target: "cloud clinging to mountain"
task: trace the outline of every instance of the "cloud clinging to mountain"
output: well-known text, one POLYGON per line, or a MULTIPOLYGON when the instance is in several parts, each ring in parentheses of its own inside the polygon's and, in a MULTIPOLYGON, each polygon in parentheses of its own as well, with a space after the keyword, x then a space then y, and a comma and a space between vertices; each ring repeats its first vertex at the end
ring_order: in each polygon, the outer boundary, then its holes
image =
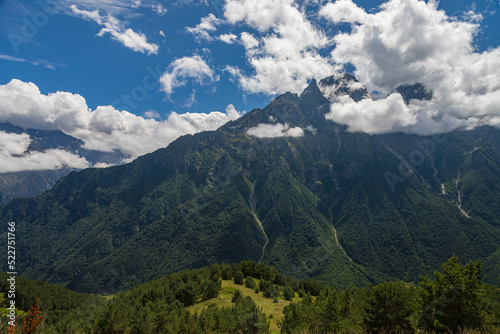
POLYGON ((500 94, 500 48, 496 47, 483 52, 477 52, 474 48, 474 39, 480 30, 481 14, 469 13, 461 18, 447 16, 435 1, 409 0, 390 0, 382 4, 377 10, 368 12, 350 0, 337 0, 317 7, 320 20, 315 19, 299 2, 290 0, 225 0, 224 15, 228 23, 245 29, 240 35, 239 40, 245 51, 246 58, 252 69, 250 73, 234 66, 226 66, 227 72, 238 80, 239 85, 247 92, 273 94, 289 91, 300 93, 311 78, 319 79, 342 69, 347 64, 355 66, 355 76, 367 87, 373 98, 357 102, 344 98, 336 100, 327 118, 348 125, 350 130, 377 133, 402 131, 424 135, 450 131, 460 128, 467 129, 482 125, 500 125, 500 112, 496 104, 500 94), (415 101, 405 104, 397 94, 391 94, 399 85, 421 83, 434 94, 432 101, 415 101), (348 23, 352 29, 342 32, 334 29, 324 30, 324 20, 333 26, 348 23))
POLYGON ((60 149, 50 149, 43 152, 37 151, 27 151, 31 141, 29 135, 25 133, 19 134, 0 131, 0 159, 2 162, 0 165, 0 173, 7 173, 31 170, 48 170, 59 169, 63 167, 78 168, 84 168, 90 166, 86 159, 60 149))
POLYGON ((279 123, 275 124, 260 123, 255 127, 250 128, 246 131, 248 135, 259 138, 267 138, 290 137, 300 137, 304 135, 304 130, 299 127, 292 127, 288 124, 283 124, 279 123))
MULTIPOLYGON (((64 92, 57 92, 46 95, 41 93, 35 84, 14 79, 6 85, 0 85, 0 123, 8 122, 23 128, 34 128, 44 130, 60 130, 67 134, 84 141, 86 149, 105 151, 119 150, 132 158, 145 154, 166 146, 181 135, 192 134, 203 131, 214 130, 231 120, 236 119, 242 115, 232 105, 228 105, 225 113, 216 111, 208 113, 191 113, 179 114, 172 112, 166 120, 156 120, 152 118, 144 118, 125 111, 120 111, 110 106, 100 106, 93 110, 88 107, 85 100, 81 95, 64 92)), ((15 148, 20 148, 30 138, 18 137, 5 137, 3 143, 3 154, 8 156, 18 153, 15 148)))
POLYGON ((444 11, 438 10, 436 1, 427 2, 416 0, 391 0, 383 4, 377 13, 363 13, 351 1, 343 0, 325 6, 321 13, 335 23, 349 21, 352 26, 352 32, 334 35, 335 47, 331 54, 332 59, 339 64, 349 63, 355 66, 355 73, 358 79, 367 86, 368 90, 389 93, 402 84, 422 83, 433 92, 433 101, 410 101, 410 105, 405 105, 393 94, 381 100, 364 100, 357 103, 348 99, 334 103, 328 116, 331 120, 349 125, 351 130, 378 133, 401 131, 416 133, 424 135, 451 131, 458 128, 472 128, 482 125, 500 125, 500 109, 497 103, 500 99, 500 47, 479 53, 474 51, 473 40, 480 26, 475 22, 463 21, 448 17, 444 11))

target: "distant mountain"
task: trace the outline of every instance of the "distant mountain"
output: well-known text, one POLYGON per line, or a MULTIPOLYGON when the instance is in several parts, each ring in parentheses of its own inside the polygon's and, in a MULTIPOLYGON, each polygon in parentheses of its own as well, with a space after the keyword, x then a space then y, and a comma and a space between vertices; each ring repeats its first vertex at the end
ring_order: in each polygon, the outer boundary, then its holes
MULTIPOLYGON (((29 152, 38 151, 42 152, 49 149, 61 149, 85 158, 91 163, 117 164, 121 163, 126 156, 120 152, 116 151, 112 152, 103 152, 91 150, 87 150, 83 148, 84 142, 71 136, 67 135, 60 131, 51 131, 31 129, 23 129, 8 123, 0 123, 0 131, 8 133, 23 134, 29 134, 31 141, 27 151, 29 152)), ((60 169, 52 170, 26 171, 9 173, 0 173, 0 205, 5 204, 9 201, 14 198, 35 196, 50 188, 62 177, 70 173, 73 169, 66 167, 60 169)))
MULTIPOLYGON (((343 287, 400 279, 411 281, 434 270, 454 253, 462 260, 483 259, 486 281, 499 283, 500 264, 500 129, 487 127, 432 137, 421 137, 401 133, 378 135, 347 132, 345 126, 326 120, 324 115, 331 110, 329 100, 340 94, 349 94, 355 101, 366 97, 366 89, 350 75, 337 75, 309 85, 300 96, 289 93, 277 97, 265 109, 257 109, 215 131, 183 136, 164 148, 141 157, 126 165, 70 173, 50 190, 34 198, 13 200, 1 209, 1 221, 16 221, 19 235, 17 249, 23 276, 60 284, 76 291, 95 292, 114 291, 186 268, 198 268, 217 262, 261 261, 297 278, 311 277, 343 287)), ((400 89, 406 99, 431 97, 417 85, 400 89)))

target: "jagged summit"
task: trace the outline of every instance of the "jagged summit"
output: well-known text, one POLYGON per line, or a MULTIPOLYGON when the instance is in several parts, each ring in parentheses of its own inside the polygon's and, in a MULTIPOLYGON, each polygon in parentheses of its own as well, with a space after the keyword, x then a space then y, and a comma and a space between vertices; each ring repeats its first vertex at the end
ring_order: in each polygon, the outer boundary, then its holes
MULTIPOLYGON (((304 92, 311 90, 313 86, 317 85, 322 94, 331 101, 336 101, 337 97, 343 95, 349 95, 353 100, 357 102, 370 97, 365 86, 352 75, 347 73, 337 73, 321 80, 316 85, 316 80, 312 80, 311 83, 304 92)), ((413 99, 420 100, 431 100, 433 95, 432 91, 430 91, 421 83, 415 83, 413 84, 404 84, 400 85, 393 91, 389 95, 394 92, 400 93, 407 104, 413 99)))
POLYGON ((401 94, 406 104, 408 104, 411 99, 422 100, 431 100, 433 95, 432 91, 428 91, 424 85, 420 83, 414 84, 406 84, 398 86, 395 91, 401 94))
MULTIPOLYGON (((253 115, 235 122, 241 125, 246 129, 254 127, 260 124, 285 124, 291 126, 299 127, 303 129, 310 126, 316 129, 324 129, 331 128, 334 122, 325 118, 326 114, 332 111, 331 107, 332 103, 340 103, 346 100, 339 98, 348 95, 352 101, 358 102, 365 99, 372 99, 368 92, 367 88, 352 75, 347 73, 336 73, 319 81, 312 79, 308 86, 304 89, 300 95, 288 92, 274 98, 266 108, 257 110, 253 115)), ((420 83, 408 84, 398 86, 391 94, 395 92, 401 94, 404 100, 408 104, 412 99, 423 100, 430 100, 433 94, 427 90, 424 85, 420 83)))
POLYGON ((328 77, 321 80, 318 85, 321 91, 325 97, 331 100, 335 100, 337 96, 344 95, 348 95, 356 102, 369 97, 368 92, 364 85, 357 80, 353 75, 346 73, 336 73, 333 75, 328 77))

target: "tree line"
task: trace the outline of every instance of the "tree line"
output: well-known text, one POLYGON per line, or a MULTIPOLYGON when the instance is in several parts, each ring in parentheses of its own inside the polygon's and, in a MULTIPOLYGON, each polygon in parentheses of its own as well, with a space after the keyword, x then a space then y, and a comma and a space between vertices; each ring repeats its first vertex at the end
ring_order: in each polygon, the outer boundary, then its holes
MULTIPOLYGON (((312 280, 300 280, 283 275, 271 267, 247 261, 236 264, 217 264, 200 269, 182 271, 149 282, 111 296, 101 296, 81 294, 50 284, 18 277, 18 306, 27 313, 18 319, 19 326, 15 329, 10 329, 9 333, 209 333, 269 333, 269 315, 248 296, 244 297, 239 290, 234 293, 231 306, 219 307, 213 304, 198 312, 192 312, 187 308, 200 302, 213 299, 220 295, 222 280, 231 280, 236 284, 249 288, 276 302, 280 299, 296 300, 284 308, 283 318, 278 322, 282 333, 413 333, 417 332, 456 333, 466 329, 477 329, 486 333, 500 333, 500 288, 482 283, 481 262, 477 261, 462 265, 454 255, 431 277, 422 277, 419 283, 391 282, 360 288, 338 289, 324 283, 312 280)), ((0 333, 7 333, 6 317, 2 315, 0 333)), ((5 292, 6 276, 1 274, 0 288, 5 292)), ((6 307, 6 300, 1 300, 0 307, 6 307)))

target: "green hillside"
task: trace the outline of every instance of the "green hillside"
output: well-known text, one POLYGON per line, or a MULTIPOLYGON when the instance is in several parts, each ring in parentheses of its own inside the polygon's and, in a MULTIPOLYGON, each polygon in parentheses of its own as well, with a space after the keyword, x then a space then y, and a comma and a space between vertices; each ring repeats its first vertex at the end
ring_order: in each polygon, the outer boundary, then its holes
MULTIPOLYGON (((34 318, 41 320, 36 332, 41 334, 134 333, 361 333, 403 332, 408 333, 466 333, 471 334, 500 333, 500 289, 496 286, 485 285, 481 279, 481 262, 471 262, 463 265, 453 256, 431 278, 423 277, 419 284, 392 282, 360 288, 339 289, 314 280, 298 280, 283 275, 271 267, 246 261, 238 264, 216 264, 197 270, 188 270, 168 275, 113 295, 99 296, 76 293, 51 284, 17 277, 18 305, 18 334, 26 327, 23 319, 30 317, 30 308, 38 299, 41 313, 34 318)), ((1 316, 0 333, 6 332, 7 317, 1 316)), ((5 315, 7 299, 0 301, 0 311, 5 315)), ((0 291, 6 291, 6 285, 2 284, 0 291)))

